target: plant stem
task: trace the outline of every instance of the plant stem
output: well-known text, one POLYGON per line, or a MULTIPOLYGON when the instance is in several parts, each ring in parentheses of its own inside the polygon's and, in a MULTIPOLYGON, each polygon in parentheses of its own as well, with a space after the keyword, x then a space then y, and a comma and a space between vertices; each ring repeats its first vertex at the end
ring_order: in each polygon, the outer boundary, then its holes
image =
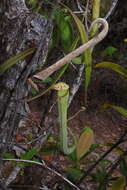
POLYGON ((24 162, 34 164, 39 165, 50 171, 50 172, 55 174, 61 178, 66 182, 72 187, 78 190, 80 190, 77 186, 70 181, 59 173, 53 169, 52 169, 46 165, 46 164, 42 159, 42 163, 40 162, 38 162, 31 160, 15 159, 4 159, 4 158, 1 160, 6 161, 11 161, 20 162, 24 162))
POLYGON ((54 89, 59 91, 58 92, 57 94, 58 96, 58 108, 59 116, 60 132, 60 148, 63 153, 67 155, 68 155, 73 152, 75 148, 75 143, 73 146, 69 147, 68 146, 68 136, 67 119, 67 115, 68 103, 69 91, 69 87, 66 83, 60 82, 55 85, 54 84, 54 89))

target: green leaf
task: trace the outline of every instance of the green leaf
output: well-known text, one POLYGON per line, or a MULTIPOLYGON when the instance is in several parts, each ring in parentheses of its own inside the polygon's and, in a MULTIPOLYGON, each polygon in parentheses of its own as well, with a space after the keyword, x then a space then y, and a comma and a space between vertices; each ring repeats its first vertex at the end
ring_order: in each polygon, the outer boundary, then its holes
POLYGON ((69 21, 66 17, 62 12, 63 11, 57 10, 55 14, 55 17, 56 23, 60 33, 61 43, 62 46, 66 53, 67 52, 68 52, 73 40, 73 33, 71 25, 69 21))
POLYGON ((82 64, 82 62, 81 57, 78 57, 74 59, 71 61, 75 64, 82 64))
POLYGON ((28 160, 32 159, 32 157, 38 153, 38 149, 34 148, 33 148, 21 156, 21 159, 28 160))
POLYGON ((69 179, 73 182, 78 182, 81 177, 83 173, 80 169, 73 168, 69 168, 68 170, 67 168, 67 175, 69 179))
POLYGON ((58 30, 55 26, 52 33, 51 41, 50 50, 51 52, 53 48, 55 48, 58 42, 58 30))
POLYGON ((34 87, 33 89, 31 86, 30 91, 32 94, 33 95, 37 95, 38 93, 38 92, 34 87))
POLYGON ((15 56, 12 57, 6 61, 1 65, 0 66, 0 75, 1 75, 8 69, 17 63, 17 62, 22 60, 26 57, 31 54, 35 51, 35 48, 32 48, 28 49, 20 53, 15 56))
POLYGON ((117 48, 116 48, 112 46, 109 46, 103 51, 104 55, 111 56, 117 51, 117 48))
POLYGON ((93 152, 94 151, 102 145, 99 144, 92 144, 90 148, 90 152, 93 152))
POLYGON ((106 175, 106 170, 104 170, 102 168, 98 169, 97 168, 96 173, 92 174, 91 175, 92 179, 97 183, 101 183, 105 177, 106 175))
POLYGON ((77 151, 77 159, 80 160, 83 155, 88 151, 92 144, 93 143, 94 135, 93 131, 90 127, 86 127, 84 131, 81 135, 78 141, 76 149, 77 151))
MULTIPOLYGON (((93 21, 100 17, 100 10, 101 0, 93 0, 92 5, 92 16, 91 20, 93 21)), ((96 34, 98 30, 97 24, 95 24, 92 28, 92 30, 90 32, 90 38, 93 38, 96 34)))
POLYGON ((125 177, 121 176, 122 177, 118 177, 118 178, 113 184, 110 188, 107 189, 109 190, 124 190, 125 188, 126 182, 125 177))
POLYGON ((106 174, 106 168, 109 167, 107 166, 113 162, 110 160, 105 159, 101 161, 100 164, 99 164, 103 172, 106 174))
POLYGON ((15 158, 13 154, 7 153, 6 152, 3 156, 4 158, 13 159, 15 158))
POLYGON ((32 7, 35 7, 37 4, 37 0, 29 0, 28 2, 31 6, 32 4, 32 7))
POLYGON ((48 79, 43 80, 37 79, 33 79, 34 82, 39 83, 49 83, 53 82, 53 78, 51 77, 46 78, 48 79))
POLYGON ((87 34, 84 26, 81 21, 76 15, 77 14, 75 14, 71 11, 72 10, 68 8, 68 9, 74 20, 76 24, 81 37, 83 43, 86 43, 88 40, 87 34))
POLYGON ((127 177, 127 160, 123 159, 122 161, 121 159, 120 166, 120 171, 123 176, 127 177))
MULTIPOLYGON (((92 69, 92 60, 91 49, 92 48, 88 49, 83 53, 83 58, 82 62, 86 65, 85 70, 85 89, 87 89, 90 82, 92 69)), ((86 31, 84 26, 79 18, 68 8, 68 9, 72 16, 77 26, 78 30, 79 31, 82 42, 83 45, 85 43, 88 42, 88 39, 86 31)))
POLYGON ((111 108, 112 108, 117 111, 125 117, 127 117, 127 109, 124 108, 120 106, 110 105, 112 104, 104 104, 103 107, 104 109, 111 108))
POLYGON ((69 53, 70 52, 76 49, 76 47, 80 38, 79 35, 78 35, 72 43, 69 49, 69 53))
POLYGON ((76 148, 72 153, 68 155, 68 159, 70 160, 73 165, 73 166, 77 165, 77 159, 76 148))
MULTIPOLYGON (((32 149, 20 156, 22 157, 19 157, 23 160, 31 160, 33 157, 34 156, 38 153, 38 149, 32 148, 32 149)), ((24 163, 26 162, 22 163, 18 163, 18 165, 22 168, 23 168, 30 165, 30 163, 24 163)))
POLYGON ((85 59, 84 60, 86 64, 84 65, 86 65, 85 68, 85 89, 86 91, 90 83, 92 70, 92 56, 90 50, 91 49, 85 50, 88 51, 84 53, 87 53, 85 55, 85 59))
POLYGON ((118 73, 127 80, 127 70, 122 67, 118 64, 110 62, 103 62, 96 64, 96 66, 94 67, 99 68, 105 68, 110 69, 118 73))

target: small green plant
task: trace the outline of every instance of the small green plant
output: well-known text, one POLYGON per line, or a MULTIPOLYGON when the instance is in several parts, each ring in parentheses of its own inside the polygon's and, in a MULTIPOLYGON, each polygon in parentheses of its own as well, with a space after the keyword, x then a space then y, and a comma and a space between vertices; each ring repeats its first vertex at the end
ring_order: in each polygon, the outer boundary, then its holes
MULTIPOLYGON (((29 150, 23 154, 20 155, 20 159, 25 160, 31 160, 36 154, 37 156, 38 151, 39 153, 38 149, 34 148, 33 148, 29 150)), ((10 153, 7 153, 3 155, 3 158, 12 159, 16 157, 14 155, 10 153)), ((22 163, 24 162, 16 164, 22 169, 23 169, 31 164, 27 163, 22 163)))
POLYGON ((104 179, 107 174, 107 167, 110 162, 111 164, 111 161, 107 160, 103 160, 99 163, 99 167, 97 168, 95 173, 91 174, 91 176, 94 182, 99 183, 103 182, 104 179))
POLYGON ((66 83, 62 82, 58 82, 60 83, 55 84, 53 88, 53 89, 57 90, 58 104, 59 119, 60 129, 60 148, 63 153, 67 155, 72 154, 70 153, 76 152, 76 161, 79 161, 89 149, 91 146, 93 142, 94 133, 93 132, 89 127, 86 127, 83 131, 78 141, 77 141, 76 137, 75 137, 67 126, 67 115, 68 103, 69 91, 69 87, 66 83), (68 132, 70 132, 70 133, 73 138, 73 145, 70 147, 68 144, 68 132))
POLYGON ((54 85, 54 89, 57 90, 58 104, 59 119, 60 129, 60 148, 62 152, 63 150, 63 153, 67 155, 72 153, 74 151, 76 144, 76 139, 73 138, 74 142, 73 146, 71 147, 68 146, 68 136, 67 119, 67 112, 68 104, 69 90, 69 86, 65 83, 61 82, 54 85))
POLYGON ((117 48, 116 48, 112 46, 107 46, 109 47, 106 47, 102 53, 104 56, 113 56, 116 51, 117 53, 117 48))
MULTIPOLYGON (((98 26, 96 24, 90 28, 90 32, 89 30, 88 32, 83 24, 84 17, 81 21, 68 7, 67 8, 71 15, 74 20, 75 24, 76 24, 79 35, 77 37, 78 41, 77 42, 81 39, 82 44, 86 43, 92 38, 96 35, 96 33, 98 30, 98 26)), ((85 102, 87 105, 87 90, 90 83, 92 71, 92 62, 93 56, 92 58, 93 47, 88 49, 87 49, 80 58, 82 63, 85 64, 85 102)), ((100 0, 93 0, 92 7, 92 21, 96 20, 100 15, 100 0)))
MULTIPOLYGON (((52 42, 51 49, 59 44, 61 45, 63 51, 66 53, 72 52, 76 49, 77 51, 77 45, 81 42, 82 44, 86 44, 95 37, 98 30, 98 27, 96 22, 93 23, 89 31, 86 29, 83 23, 84 19, 84 15, 82 19, 81 19, 74 14, 72 10, 65 5, 61 3, 60 3, 64 8, 57 7, 54 12, 54 18, 55 26, 52 37, 52 42), (75 22, 77 30, 78 31, 74 32, 74 28, 73 21, 75 22), (75 39, 74 37, 75 34, 75 39)), ((84 64, 85 66, 85 101, 87 105, 87 90, 90 83, 92 71, 92 56, 93 48, 94 48, 91 44, 91 47, 86 49, 82 54, 83 55, 78 57, 78 63, 84 64)), ((94 0, 93 2, 92 17, 92 21, 96 20, 99 17, 100 13, 100 0, 94 0)), ((47 74, 49 75, 46 75, 46 71, 44 70, 40 72, 33 76, 38 78, 43 79, 47 77, 53 73, 52 69, 46 68, 52 72, 47 74)), ((53 87, 49 87, 44 93, 42 92, 28 100, 31 101, 41 96, 47 92, 53 87)), ((107 35, 108 28, 108 24, 104 25, 106 26, 107 25, 106 29, 104 31, 107 35)), ((64 67, 64 71, 68 68, 68 64, 64 67)), ((59 78, 64 74, 63 70, 62 70, 59 78)), ((69 63, 71 60, 70 58, 70 61, 65 61, 65 63, 63 64, 69 63)), ((72 62, 73 62, 73 58, 72 57, 72 62)), ((73 53, 73 55, 75 54, 77 53, 73 53)), ((59 68, 62 66, 58 65, 60 66, 59 68)))

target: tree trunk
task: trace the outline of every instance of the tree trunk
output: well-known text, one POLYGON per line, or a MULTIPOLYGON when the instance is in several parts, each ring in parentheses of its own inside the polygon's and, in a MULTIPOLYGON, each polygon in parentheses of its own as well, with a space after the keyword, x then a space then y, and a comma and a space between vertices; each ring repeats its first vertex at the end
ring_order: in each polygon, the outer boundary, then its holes
POLYGON ((20 52, 27 49, 31 47, 36 47, 35 53, 28 57, 25 61, 20 61, 13 66, 4 73, 0 78, 0 108, 1 106, 0 113, 0 155, 4 153, 7 149, 8 145, 11 143, 13 135, 19 124, 27 115, 28 113, 28 106, 24 99, 28 95, 28 91, 29 87, 27 83, 27 79, 39 68, 43 65, 46 58, 47 53, 51 35, 52 27, 52 23, 48 20, 38 14, 31 12, 26 6, 24 0, 1 0, 0 3, 0 60, 0 64, 4 63, 4 61, 20 52))

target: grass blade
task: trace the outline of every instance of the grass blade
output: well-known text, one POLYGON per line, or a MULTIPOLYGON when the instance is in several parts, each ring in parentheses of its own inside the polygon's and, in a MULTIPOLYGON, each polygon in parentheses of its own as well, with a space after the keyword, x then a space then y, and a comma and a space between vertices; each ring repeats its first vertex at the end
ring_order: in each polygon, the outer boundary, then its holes
POLYGON ((127 70, 123 68, 123 67, 118 64, 110 62, 103 62, 96 64, 96 66, 94 67, 99 68, 105 68, 110 69, 116 72, 122 76, 123 78, 127 80, 127 70))
POLYGON ((120 106, 117 106, 109 104, 104 104, 103 107, 105 109, 111 108, 115 110, 121 114, 125 117, 127 117, 127 109, 124 108, 120 106))
POLYGON ((6 61, 1 65, 0 66, 0 75, 1 75, 8 69, 17 63, 18 61, 22 60, 27 56, 31 54, 35 51, 35 48, 30 48, 22 52, 17 54, 17 55, 12 57, 6 61))

